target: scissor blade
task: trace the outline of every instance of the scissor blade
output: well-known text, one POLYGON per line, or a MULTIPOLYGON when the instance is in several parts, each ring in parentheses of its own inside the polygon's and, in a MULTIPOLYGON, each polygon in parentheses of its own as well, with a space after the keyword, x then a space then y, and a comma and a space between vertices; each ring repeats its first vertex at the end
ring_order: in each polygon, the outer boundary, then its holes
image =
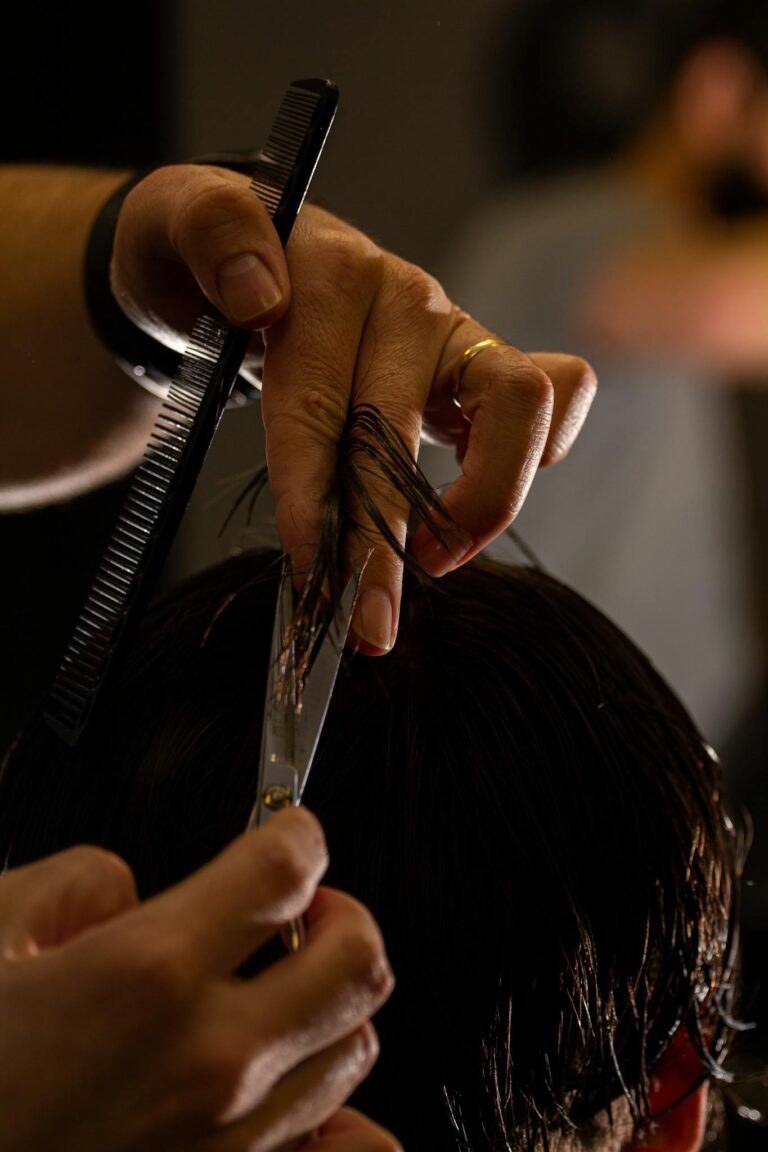
POLYGON ((273 625, 264 706, 257 800, 247 826, 263 823, 272 809, 263 802, 269 786, 276 785, 289 790, 291 803, 296 802, 297 777, 294 763, 295 745, 295 719, 292 653, 286 650, 286 638, 293 614, 292 568, 287 556, 283 562, 273 625), (292 662, 286 673, 281 667, 281 660, 292 662))
POLYGON ((300 801, 313 760, 332 695, 358 593, 362 570, 356 570, 348 582, 341 597, 337 610, 328 625, 325 635, 315 656, 303 689, 301 714, 297 719, 295 735, 294 761, 297 772, 297 803, 300 801))

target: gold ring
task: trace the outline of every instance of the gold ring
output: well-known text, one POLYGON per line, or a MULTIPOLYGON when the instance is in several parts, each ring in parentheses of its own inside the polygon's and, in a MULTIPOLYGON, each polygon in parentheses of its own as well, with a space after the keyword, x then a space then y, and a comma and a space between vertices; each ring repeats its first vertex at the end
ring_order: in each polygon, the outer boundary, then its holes
POLYGON ((464 413, 459 398, 459 392, 464 374, 471 361, 480 353, 489 348, 506 346, 505 341, 495 338, 485 338, 468 347, 461 355, 455 364, 452 375, 452 386, 451 391, 453 402, 460 410, 464 419, 470 422, 464 413))

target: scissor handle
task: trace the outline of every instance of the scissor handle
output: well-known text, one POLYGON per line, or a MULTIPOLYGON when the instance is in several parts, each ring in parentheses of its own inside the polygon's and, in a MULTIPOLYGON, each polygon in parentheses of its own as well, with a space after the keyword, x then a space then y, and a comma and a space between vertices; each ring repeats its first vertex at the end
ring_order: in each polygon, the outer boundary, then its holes
MULTIPOLYGON (((273 814, 297 803, 296 794, 296 772, 293 768, 293 788, 273 780, 266 789, 254 808, 250 824, 256 822, 256 818, 259 812, 273 814)), ((295 953, 304 947, 306 938, 306 925, 303 916, 288 921, 281 929, 281 937, 288 953, 295 953)), ((288 772, 289 766, 281 766, 288 772)), ((260 822, 264 822, 263 815, 260 822)))

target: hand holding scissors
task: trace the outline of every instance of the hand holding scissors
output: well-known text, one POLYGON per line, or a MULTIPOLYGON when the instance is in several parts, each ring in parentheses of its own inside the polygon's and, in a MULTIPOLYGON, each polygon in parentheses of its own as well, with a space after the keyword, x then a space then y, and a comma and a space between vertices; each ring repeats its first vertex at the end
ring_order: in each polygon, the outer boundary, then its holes
MULTIPOLYGON (((265 700, 257 798, 248 822, 248 828, 262 825, 275 813, 300 802, 314 757, 334 686, 356 602, 361 573, 357 570, 347 582, 338 604, 315 643, 309 670, 304 674, 297 666, 297 656, 292 629, 294 617, 294 595, 291 564, 287 557, 283 564, 274 619, 265 700)), ((302 920, 291 920, 287 926, 284 938, 289 951, 296 952, 304 943, 304 926, 302 920)))

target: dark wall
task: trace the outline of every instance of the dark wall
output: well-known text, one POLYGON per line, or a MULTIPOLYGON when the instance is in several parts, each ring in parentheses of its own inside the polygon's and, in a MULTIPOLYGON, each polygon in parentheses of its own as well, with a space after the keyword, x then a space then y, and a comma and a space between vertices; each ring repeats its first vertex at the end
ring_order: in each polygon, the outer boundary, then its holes
MULTIPOLYGON (((23 4, 14 10, 13 39, 6 39, 0 78, 4 115, 2 157, 5 162, 76 164, 112 167, 141 166, 155 162, 167 149, 163 77, 165 4, 135 3, 107 27, 93 7, 67 5, 56 11, 23 4)), ((4 608, 0 624, 0 747, 5 743, 46 688, 84 598, 93 570, 122 498, 123 482, 70 502, 34 512, 0 516, 0 601, 4 608)))
POLYGON ((486 187, 491 166, 489 152, 490 126, 483 125, 478 114, 484 92, 483 71, 498 18, 515 0, 325 0, 288 0, 281 4, 261 4, 248 0, 174 0, 174 74, 171 108, 173 134, 187 154, 228 146, 243 147, 260 141, 287 83, 302 76, 323 76, 340 87, 340 104, 333 132, 316 177, 315 190, 334 210, 415 262, 428 265, 442 252, 451 230, 486 187))
POLYGON ((91 5, 48 6, 16 5, 13 18, 13 37, 6 38, 0 84, 3 95, 4 120, 2 152, 3 160, 73 162, 110 166, 137 165, 153 161, 164 148, 165 114, 162 97, 163 24, 167 5, 143 1, 110 10, 109 18, 91 5))

